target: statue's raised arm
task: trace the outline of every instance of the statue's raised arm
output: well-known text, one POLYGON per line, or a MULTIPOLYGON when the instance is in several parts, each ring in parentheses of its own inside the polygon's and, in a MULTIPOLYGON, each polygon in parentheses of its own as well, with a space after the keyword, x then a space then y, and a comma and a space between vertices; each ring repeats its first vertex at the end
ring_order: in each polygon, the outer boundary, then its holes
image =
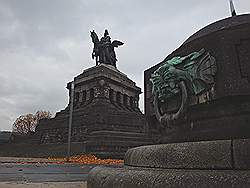
POLYGON ((124 44, 123 42, 116 40, 115 39, 112 43, 113 48, 114 47, 118 47, 124 44))

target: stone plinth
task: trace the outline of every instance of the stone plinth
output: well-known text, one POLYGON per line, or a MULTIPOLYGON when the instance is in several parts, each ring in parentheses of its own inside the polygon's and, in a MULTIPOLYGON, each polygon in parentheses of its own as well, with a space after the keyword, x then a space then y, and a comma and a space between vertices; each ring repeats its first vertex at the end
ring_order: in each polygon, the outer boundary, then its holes
POLYGON ((161 130, 159 122, 156 119, 153 102, 152 87, 150 80, 151 74, 164 63, 162 62, 150 68, 144 72, 145 104, 145 114, 151 129, 156 129, 163 134, 165 138, 160 141, 163 143, 189 141, 240 138, 249 138, 250 136, 250 68, 250 15, 248 14, 229 18, 210 24, 193 35, 176 50, 165 58, 165 61, 177 56, 185 56, 193 52, 197 52, 203 48, 214 57, 217 65, 217 69, 214 86, 208 91, 196 96, 195 95, 189 96, 188 107, 183 119, 175 122, 172 129, 161 130))
POLYGON ((202 170, 198 169, 194 170, 182 169, 159 169, 145 168, 131 167, 121 168, 99 167, 95 167, 89 174, 87 185, 88 188, 169 188, 185 188, 192 188, 196 187, 209 188, 246 188, 250 186, 249 177, 250 179, 250 171, 238 170, 239 171, 229 170, 202 170))
POLYGON ((128 150, 125 156, 125 166, 113 168, 109 167, 95 167, 90 173, 88 179, 88 188, 147 188, 186 187, 209 187, 213 188, 230 187, 250 187, 249 146, 245 143, 249 143, 249 139, 242 140, 226 140, 180 143, 156 145, 139 147, 128 150))
MULTIPOLYGON (((201 93, 190 92, 186 86, 189 82, 184 79, 191 75, 184 66, 176 67, 166 63, 160 71, 165 75, 154 74, 155 77, 160 78, 158 83, 165 81, 163 77, 170 77, 171 81, 163 83, 158 89, 169 94, 169 88, 178 88, 175 96, 171 96, 156 103, 155 97, 159 97, 158 93, 152 96, 152 86, 150 79, 152 73, 161 66, 163 62, 145 71, 145 105, 146 117, 151 131, 156 129, 161 136, 159 142, 164 144, 137 147, 126 151, 124 167, 96 167, 90 173, 88 179, 88 188, 141 188, 196 187, 226 188, 235 187, 250 187, 250 119, 250 71, 250 15, 243 15, 225 19, 214 23, 202 29, 192 36, 179 48, 166 58, 168 60, 178 56, 184 57, 192 52, 197 52, 204 48, 216 61, 217 74, 206 74, 214 76, 214 82, 201 93), (177 75, 178 71, 182 73, 181 84, 172 81, 180 81, 172 75, 177 75), (170 109, 171 102, 182 105, 170 109)), ((197 62, 192 61, 185 65, 190 67, 197 62)), ((207 73, 212 70, 204 66, 207 73)), ((197 78, 201 80, 203 76, 197 78)))
POLYGON ((146 146, 137 147, 129 150, 128 151, 125 156, 125 164, 129 166, 140 167, 160 168, 187 169, 232 169, 234 164, 234 160, 231 155, 234 148, 231 140, 223 140, 219 141, 211 141, 195 142, 177 143, 146 146))
MULTIPOLYGON (((74 78, 75 89, 74 90, 74 104, 72 128, 72 142, 81 142, 85 144, 84 152, 97 155, 97 156, 102 157, 123 158, 125 152, 132 147, 148 144, 152 142, 147 136, 144 116, 141 112, 138 107, 139 94, 141 93, 141 89, 131 80, 127 76, 111 65, 100 64, 100 65, 87 69, 81 74, 74 78)), ((47 120, 41 121, 36 130, 36 134, 40 137, 39 143, 43 144, 52 143, 67 143, 69 111, 69 104, 68 106, 63 110, 56 114, 55 118, 47 120)), ((71 83, 70 81, 67 85, 70 94, 71 83)), ((71 99, 69 97, 69 103, 70 104, 71 99)))

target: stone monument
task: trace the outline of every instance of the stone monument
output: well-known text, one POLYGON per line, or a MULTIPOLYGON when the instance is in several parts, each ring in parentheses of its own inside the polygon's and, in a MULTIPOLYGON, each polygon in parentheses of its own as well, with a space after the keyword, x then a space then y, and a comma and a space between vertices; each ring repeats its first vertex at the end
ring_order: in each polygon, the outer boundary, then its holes
POLYGON ((111 39, 109 35, 108 30, 105 30, 104 35, 99 41, 98 35, 97 35, 94 30, 90 32, 91 34, 92 41, 94 44, 94 46, 92 54, 92 59, 96 59, 96 65, 100 64, 104 64, 113 65, 115 68, 116 66, 116 60, 117 62, 116 55, 114 49, 114 47, 117 47, 124 44, 123 42, 115 40, 111 43, 111 39))
POLYGON ((184 44, 167 57, 159 64, 145 71, 144 77, 145 83, 145 113, 150 129, 157 129, 162 136, 161 143, 207 140, 239 138, 246 138, 250 136, 250 128, 249 126, 250 118, 249 114, 250 82, 249 50, 250 42, 247 24, 249 23, 249 15, 242 15, 216 22, 204 28, 196 33, 184 42, 184 44), (170 71, 166 72, 166 75, 173 75, 175 79, 169 78, 165 78, 171 86, 167 87, 165 85, 157 86, 163 88, 167 91, 164 98, 168 102, 162 102, 162 97, 161 95, 158 107, 155 106, 157 92, 152 90, 154 83, 157 87, 156 79, 151 75, 154 73, 160 77, 159 71, 166 69, 169 65, 170 71), (174 64, 172 67, 168 64, 174 64))
POLYGON ((144 75, 145 93, 145 113, 150 130, 161 136, 156 145, 136 147, 127 151, 125 157, 125 166, 113 168, 109 167, 96 167, 90 172, 88 180, 88 188, 150 188, 155 187, 159 188, 174 187, 250 187, 250 34, 250 14, 232 17, 213 23, 194 34, 177 49, 160 63, 145 71, 144 75))
MULTIPOLYGON (((84 71, 79 75, 74 78, 74 103, 72 129, 72 137, 71 139, 73 143, 82 143, 82 153, 94 154, 99 157, 105 158, 109 157, 114 158, 123 158, 125 153, 129 148, 152 143, 151 139, 147 135, 145 118, 138 106, 139 96, 141 93, 141 89, 123 73, 116 68, 116 56, 114 51, 114 47, 118 47, 124 43, 115 40, 112 43, 107 30, 105 30, 104 36, 100 41, 94 31, 91 32, 92 41, 94 42, 94 48, 92 57, 96 59, 96 66, 90 68, 84 71)), ((69 96, 69 104, 65 109, 57 113, 55 118, 41 121, 36 129, 39 144, 59 143, 66 143, 68 134, 69 108, 71 100, 69 96)), ((70 95, 72 82, 68 82, 67 87, 70 95)))

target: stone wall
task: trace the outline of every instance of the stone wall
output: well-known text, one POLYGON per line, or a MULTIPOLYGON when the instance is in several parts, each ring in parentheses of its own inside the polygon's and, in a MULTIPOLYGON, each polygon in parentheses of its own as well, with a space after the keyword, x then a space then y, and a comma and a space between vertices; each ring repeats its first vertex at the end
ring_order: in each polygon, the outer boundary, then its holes
MULTIPOLYGON (((81 142, 85 144, 86 150, 88 152, 103 157, 109 157, 122 158, 127 149, 135 146, 139 146, 145 144, 152 143, 152 140, 148 140, 147 126, 144 115, 143 115, 138 106, 141 89, 131 80, 124 74, 112 66, 103 64, 85 70, 79 75, 74 78, 74 98, 72 124, 72 136, 71 140, 74 142, 81 142), (130 133, 134 133, 133 137, 130 133)), ((55 143, 66 143, 68 138, 69 107, 71 99, 69 98, 69 102, 66 108, 56 114, 55 118, 47 120, 42 120, 36 128, 36 136, 38 143, 42 144, 55 143)), ((71 87, 72 82, 67 83, 67 87, 70 97, 71 87)))
POLYGON ((165 58, 165 61, 177 56, 185 56, 193 52, 198 52, 203 48, 215 58, 217 66, 217 72, 215 78, 215 84, 209 91, 198 95, 189 95, 188 100, 189 98, 187 111, 184 115, 182 120, 176 121, 174 126, 170 129, 163 130, 156 118, 153 102, 152 87, 150 80, 151 75, 155 70, 161 66, 163 61, 145 71, 144 76, 145 115, 151 130, 157 129, 159 133, 163 133, 167 139, 163 142, 168 142, 200 140, 226 139, 237 138, 242 137, 246 138, 250 137, 249 129, 250 115, 250 81, 249 77, 250 39, 250 14, 232 17, 210 24, 193 35, 177 49, 165 58))

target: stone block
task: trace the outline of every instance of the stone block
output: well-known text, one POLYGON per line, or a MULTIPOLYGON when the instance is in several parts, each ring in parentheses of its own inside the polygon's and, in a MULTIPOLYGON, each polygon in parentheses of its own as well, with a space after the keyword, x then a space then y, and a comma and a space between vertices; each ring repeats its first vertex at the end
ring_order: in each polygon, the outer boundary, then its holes
MULTIPOLYGON (((152 142, 145 132, 146 121, 144 115, 135 104, 138 102, 139 96, 141 89, 137 87, 135 82, 130 79, 124 74, 114 67, 110 65, 100 64, 85 70, 79 75, 74 78, 74 104, 72 122, 72 136, 71 140, 74 142, 80 142, 84 144, 84 151, 90 154, 94 154, 100 157, 123 158, 128 148, 147 144, 152 142), (129 98, 131 102, 127 102, 129 98)), ((69 109, 70 100, 68 106, 63 110, 57 113, 55 117, 50 119, 47 121, 41 121, 37 126, 35 136, 39 144, 63 143, 67 143, 68 133, 69 109)), ((67 87, 70 95, 72 82, 68 82, 67 87)))
POLYGON ((125 156, 125 164, 131 166, 141 167, 162 168, 185 169, 228 169, 232 168, 231 147, 231 140, 219 140, 217 141, 213 141, 191 142, 182 143, 164 144, 158 145, 144 146, 133 148, 128 150, 125 156))
POLYGON ((241 139, 237 140, 234 140, 233 143, 233 148, 234 164, 236 169, 250 169, 250 139, 241 139))
POLYGON ((250 187, 250 171, 244 171, 222 170, 201 170, 167 169, 138 168, 134 167, 126 167, 122 168, 118 167, 97 167, 90 171, 88 178, 87 185, 88 188, 165 188, 169 187, 180 188, 192 188, 196 187, 209 188, 219 188, 226 187, 224 188, 239 187, 250 187))
MULTIPOLYGON (((144 73, 144 87, 145 113, 150 129, 157 129, 163 135, 165 131, 165 137, 173 137, 167 141, 176 142, 181 142, 203 140, 208 140, 227 139, 250 138, 249 124, 250 120, 250 72, 249 60, 250 56, 250 14, 245 14, 227 18, 211 24, 203 28, 194 34, 178 48, 170 54, 162 61, 148 69, 144 73), (156 119, 153 101, 154 98, 152 90, 153 86, 150 80, 152 73, 164 64, 165 60, 169 60, 177 56, 183 57, 193 52, 197 52, 203 48, 215 58, 217 66, 217 72, 215 78, 215 84, 211 91, 200 94, 188 96, 193 100, 188 101, 187 112, 184 114, 185 118, 180 118, 175 121, 175 125, 170 129, 162 130, 160 124, 156 119), (174 136, 185 132, 188 128, 192 129, 189 133, 178 138, 174 136), (204 96, 209 96, 206 100, 202 100, 204 96), (226 126, 222 131, 220 126, 226 126), (195 135, 203 134, 199 138, 195 135), (206 95, 210 93, 212 95, 206 95)), ((169 103, 161 106, 171 106, 171 102, 176 102, 173 98, 169 103)))

